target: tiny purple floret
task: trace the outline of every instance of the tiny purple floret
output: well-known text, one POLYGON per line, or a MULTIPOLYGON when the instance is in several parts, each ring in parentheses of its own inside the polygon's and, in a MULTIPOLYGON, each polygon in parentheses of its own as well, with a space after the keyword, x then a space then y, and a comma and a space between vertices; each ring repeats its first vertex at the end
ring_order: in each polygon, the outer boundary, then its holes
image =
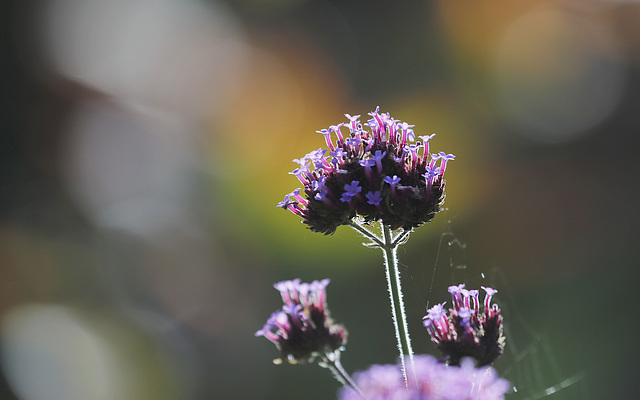
POLYGON ((358 181, 355 180, 350 183, 352 184, 347 184, 344 186, 344 190, 348 192, 353 195, 354 195, 360 192, 362 189, 360 186, 358 181))
POLYGON ((367 203, 378 206, 382 200, 382 197, 380 191, 372 192, 370 191, 365 195, 368 200, 367 203))
POLYGON ((392 177, 386 176, 383 181, 389 184, 393 187, 400 183, 401 179, 401 178, 395 175, 392 177))

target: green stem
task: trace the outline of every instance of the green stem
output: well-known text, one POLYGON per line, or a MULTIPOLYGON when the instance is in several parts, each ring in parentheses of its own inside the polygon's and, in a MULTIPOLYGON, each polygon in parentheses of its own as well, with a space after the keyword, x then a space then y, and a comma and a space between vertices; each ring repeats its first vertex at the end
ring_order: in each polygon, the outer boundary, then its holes
POLYGON ((393 239, 393 243, 392 241, 393 246, 397 247, 402 244, 407 240, 407 238, 411 232, 410 230, 405 230, 399 234, 394 238, 393 239))
POLYGON ((400 355, 403 375, 405 380, 405 383, 408 387, 407 369, 405 360, 405 356, 408 356, 411 370, 414 364, 413 355, 406 317, 401 286, 400 272, 398 267, 397 250, 399 238, 406 237, 405 233, 400 234, 395 241, 388 226, 382 225, 383 239, 383 245, 381 246, 384 256, 386 275, 394 325, 398 348, 400 355))
POLYGON ((410 231, 404 231, 394 237, 389 227, 380 222, 381 230, 383 235, 381 239, 380 237, 353 220, 349 222, 350 226, 372 241, 375 247, 379 247, 383 251, 386 277, 391 307, 392 317, 403 374, 407 388, 408 386, 407 370, 405 356, 408 356, 410 367, 413 370, 414 363, 409 332, 407 323, 402 291, 400 273, 398 266, 397 251, 398 246, 404 242, 410 233, 410 231))
POLYGON ((359 232, 364 236, 371 240, 378 246, 382 247, 384 245, 381 239, 372 232, 365 228, 363 226, 352 220, 351 221, 350 219, 349 224, 351 227, 359 232))
POLYGON ((321 366, 330 369, 336 379, 344 386, 352 389, 357 392, 360 397, 364 400, 366 400, 366 398, 361 390, 353 380, 350 375, 346 372, 341 364, 340 359, 340 355, 339 351, 334 353, 325 353, 320 355, 322 361, 318 364, 321 366))

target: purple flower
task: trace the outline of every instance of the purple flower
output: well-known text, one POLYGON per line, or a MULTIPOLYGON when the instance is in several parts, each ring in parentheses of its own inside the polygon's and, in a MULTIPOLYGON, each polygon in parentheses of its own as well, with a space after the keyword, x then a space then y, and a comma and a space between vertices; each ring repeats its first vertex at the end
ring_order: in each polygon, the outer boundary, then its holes
POLYGON ((365 196, 368 200, 367 203, 378 206, 382 200, 382 199, 381 195, 379 191, 373 192, 369 191, 365 196))
POLYGON ((441 162, 441 166, 440 168, 443 174, 446 169, 446 165, 449 160, 451 160, 455 159, 455 156, 452 154, 446 154, 443 152, 439 152, 439 157, 442 161, 441 162))
POLYGON ((449 291, 452 296, 453 306, 447 314, 442 306, 446 303, 438 304, 427 311, 428 313, 423 319, 423 323, 430 335, 432 340, 443 354, 447 363, 451 365, 459 365, 463 357, 471 357, 475 359, 478 365, 489 365, 504 351, 505 339, 503 335, 502 317, 498 305, 490 303, 492 297, 497 291, 491 288, 482 287, 486 293, 485 299, 481 310, 478 290, 466 290, 462 284, 457 286, 450 286, 449 291))
MULTIPOLYGON (((444 308, 445 302, 444 302, 440 304, 437 304, 428 310, 428 315, 424 317, 424 321, 428 321, 429 324, 434 321, 439 320, 444 317, 446 317, 446 309, 444 308)), ((426 326, 427 322, 425 322, 426 326)))
MULTIPOLYGON (((382 113, 378 107, 369 114, 372 118, 364 125, 360 123, 360 116, 345 114, 349 121, 317 131, 325 136, 328 149, 318 149, 297 160, 299 167, 294 173, 302 184, 306 203, 299 201, 283 207, 301 217, 303 222, 313 231, 328 234, 334 233, 338 226, 349 224, 350 220, 358 216, 369 222, 380 221, 393 230, 399 229, 410 230, 432 220, 444 201, 444 170, 447 162, 453 157, 445 153, 430 154, 423 143, 414 143, 413 125, 395 120, 387 113, 382 113), (360 194, 377 192, 379 196, 369 198, 360 194), (349 128, 349 134, 342 136, 341 128, 349 128), (406 183, 400 191, 398 187, 401 181, 406 183)), ((427 143, 431 136, 423 136, 419 139, 427 143)))
POLYGON ((331 136, 331 131, 326 129, 323 129, 315 132, 323 134, 326 142, 329 149, 334 150, 335 148, 331 140, 330 134, 331 136))
POLYGON ((422 176, 429 182, 430 182, 441 173, 440 168, 437 167, 431 168, 427 166, 426 169, 425 167, 426 171, 422 176))
POLYGON ((349 146, 353 146, 351 147, 357 148, 361 147, 361 140, 357 138, 348 138, 346 141, 349 146))
POLYGON ((343 148, 339 148, 334 151, 331 151, 329 154, 334 158, 339 160, 340 162, 347 154, 347 153, 343 148))
POLYGON ((417 136, 423 141, 424 150, 424 154, 429 154, 429 141, 436 135, 434 134, 430 135, 417 136))
POLYGON ((309 166, 307 165, 303 165, 300 167, 288 173, 294 175, 295 175, 303 185, 307 185, 312 183, 313 182, 308 179, 309 173, 309 166))
POLYGON ((326 178, 325 176, 321 176, 316 180, 311 183, 311 188, 315 191, 320 191, 324 189, 325 185, 326 178))
POLYGON ((386 151, 376 150, 374 155, 373 153, 372 158, 372 160, 375 161, 377 168, 379 173, 382 173, 382 161, 386 155, 387 153, 386 151))
POLYGON ((401 180, 402 179, 395 175, 393 177, 387 176, 384 178, 384 182, 385 182, 389 184, 393 187, 395 187, 401 180))
POLYGON ((373 166, 377 164, 376 163, 374 160, 370 159, 366 159, 362 160, 357 161, 360 165, 365 167, 365 169, 369 169, 373 166))
POLYGON ((278 208, 282 208, 286 209, 287 207, 293 203, 289 194, 287 194, 286 196, 285 194, 284 200, 278 203, 277 206, 278 208))
POLYGON ((323 201, 327 201, 328 200, 327 198, 328 192, 326 188, 322 188, 314 197, 315 200, 323 201))
POLYGON ((305 156, 306 159, 312 162, 322 159, 327 151, 327 149, 318 148, 320 149, 313 151, 309 153, 305 156))
POLYGON ((401 141, 401 145, 404 146, 406 145, 408 139, 412 140, 413 134, 413 130, 409 128, 415 127, 414 126, 416 125, 410 125, 406 122, 402 122, 397 125, 397 128, 401 131, 402 135, 401 141))
MULTIPOLYGON (((510 387, 508 381, 498 377, 494 369, 490 367, 475 368, 472 360, 464 359, 460 367, 449 366, 439 363, 434 357, 425 355, 414 356, 414 368, 408 370, 409 380, 409 388, 405 387, 405 382, 399 365, 373 365, 367 370, 356 374, 354 378, 356 383, 360 388, 365 398, 369 400, 389 400, 393 399, 414 400, 501 400, 510 387)), ((351 388, 346 388, 339 391, 339 400, 362 400, 361 396, 351 388)))
POLYGON ((275 344, 280 351, 282 358, 290 363, 302 363, 311 362, 318 353, 331 352, 339 352, 346 342, 347 332, 343 326, 335 323, 331 319, 327 308, 325 287, 329 284, 329 279, 307 283, 301 283, 299 279, 276 283, 274 287, 279 290, 284 304, 281 310, 274 312, 261 330, 256 332, 255 336, 263 336, 275 344))
POLYGON ((362 187, 360 185, 359 187, 359 182, 354 180, 350 184, 346 184, 344 187, 344 192, 341 199, 342 202, 347 202, 351 201, 352 198, 362 191, 362 187))
POLYGON ((302 167, 306 166, 308 163, 307 157, 305 156, 304 156, 300 159, 293 159, 292 161, 299 164, 302 167))
POLYGON ((424 142, 422 143, 426 143, 430 141, 435 135, 436 134, 432 134, 430 135, 425 135, 417 136, 424 142))
POLYGON ((352 116, 348 114, 343 114, 349 119, 350 123, 350 129, 351 131, 355 131, 359 130, 359 121, 360 115, 358 115, 352 116))

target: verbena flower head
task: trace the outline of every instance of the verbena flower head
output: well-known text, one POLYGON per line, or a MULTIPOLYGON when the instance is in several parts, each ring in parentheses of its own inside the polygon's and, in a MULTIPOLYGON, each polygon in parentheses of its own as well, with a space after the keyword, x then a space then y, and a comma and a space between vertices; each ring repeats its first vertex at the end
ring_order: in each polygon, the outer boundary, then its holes
POLYGON ((349 121, 319 131, 324 137, 328 148, 312 151, 300 159, 293 160, 300 165, 292 172, 304 187, 289 194, 277 206, 299 215, 312 231, 333 234, 338 226, 346 224, 358 214, 367 222, 379 220, 392 229, 402 228, 408 230, 430 221, 439 210, 444 198, 444 174, 448 160, 454 159, 453 155, 442 152, 435 154, 429 152, 429 141, 433 136, 419 136, 417 142, 411 125, 392 119, 388 113, 381 113, 377 109, 369 114, 372 118, 363 125, 358 116, 345 115, 349 121), (349 130, 345 136, 342 130, 349 130))
POLYGON ((329 279, 307 283, 301 283, 299 279, 276 283, 274 287, 280 291, 284 304, 281 310, 274 312, 261 330, 257 331, 255 335, 265 337, 276 345, 281 352, 282 358, 292 363, 303 363, 310 362, 319 353, 332 353, 340 350, 346 344, 347 332, 343 325, 335 324, 331 319, 327 308, 325 287, 329 284, 329 279))
MULTIPOLYGON (((398 365, 375 365, 366 370, 355 375, 355 381, 362 391, 365 398, 369 400, 388 400, 392 399, 405 400, 495 400, 504 399, 504 395, 509 388, 509 384, 506 380, 499 378, 491 367, 475 368, 472 360, 464 360, 461 367, 447 366, 440 363, 432 356, 414 356, 415 368, 408 370, 410 387, 406 388, 401 369, 398 365)), ((361 400, 360 395, 352 389, 344 389, 339 392, 339 400, 361 400)))
POLYGON ((488 287, 482 287, 486 293, 482 309, 479 300, 479 290, 466 290, 463 283, 462 285, 448 287, 453 299, 453 307, 447 311, 444 307, 444 303, 436 305, 428 310, 428 314, 423 318, 423 322, 433 341, 446 358, 447 363, 451 365, 458 365, 463 357, 471 357, 475 359, 478 365, 487 365, 492 363, 496 358, 502 354, 505 344, 501 312, 497 304, 491 304, 491 298, 497 291, 488 287))

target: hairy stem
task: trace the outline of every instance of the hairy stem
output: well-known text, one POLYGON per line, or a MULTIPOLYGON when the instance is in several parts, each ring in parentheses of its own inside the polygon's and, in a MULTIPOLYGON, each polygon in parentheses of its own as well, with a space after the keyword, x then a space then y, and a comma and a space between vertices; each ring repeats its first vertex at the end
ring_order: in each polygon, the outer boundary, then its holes
POLYGON ((361 225, 357 222, 350 220, 349 225, 354 229, 369 239, 378 246, 382 247, 383 243, 381 239, 376 235, 372 232, 361 225))
POLYGON ((366 228, 356 221, 352 220, 349 224, 353 228, 372 241, 375 247, 379 247, 383 252, 386 278, 388 286, 388 290, 391 307, 392 317, 402 369, 403 376, 405 380, 405 383, 408 387, 407 368, 405 358, 408 358, 410 368, 413 369, 414 361, 403 298, 400 273, 398 266, 397 251, 398 246, 404 243, 410 234, 410 231, 404 231, 394 236, 389 227, 380 222, 380 227, 382 234, 381 238, 366 228))
MULTIPOLYGON (((404 356, 408 356, 410 366, 413 370, 413 352, 407 323, 402 291, 401 287, 400 272, 398 267, 397 250, 399 240, 394 240, 391 232, 388 226, 382 225, 383 239, 383 244, 381 248, 383 252, 385 264, 385 268, 392 311, 392 315, 401 362, 403 375, 405 380, 405 384, 408 386, 406 361, 404 356)), ((403 232, 396 239, 407 236, 403 232)))

